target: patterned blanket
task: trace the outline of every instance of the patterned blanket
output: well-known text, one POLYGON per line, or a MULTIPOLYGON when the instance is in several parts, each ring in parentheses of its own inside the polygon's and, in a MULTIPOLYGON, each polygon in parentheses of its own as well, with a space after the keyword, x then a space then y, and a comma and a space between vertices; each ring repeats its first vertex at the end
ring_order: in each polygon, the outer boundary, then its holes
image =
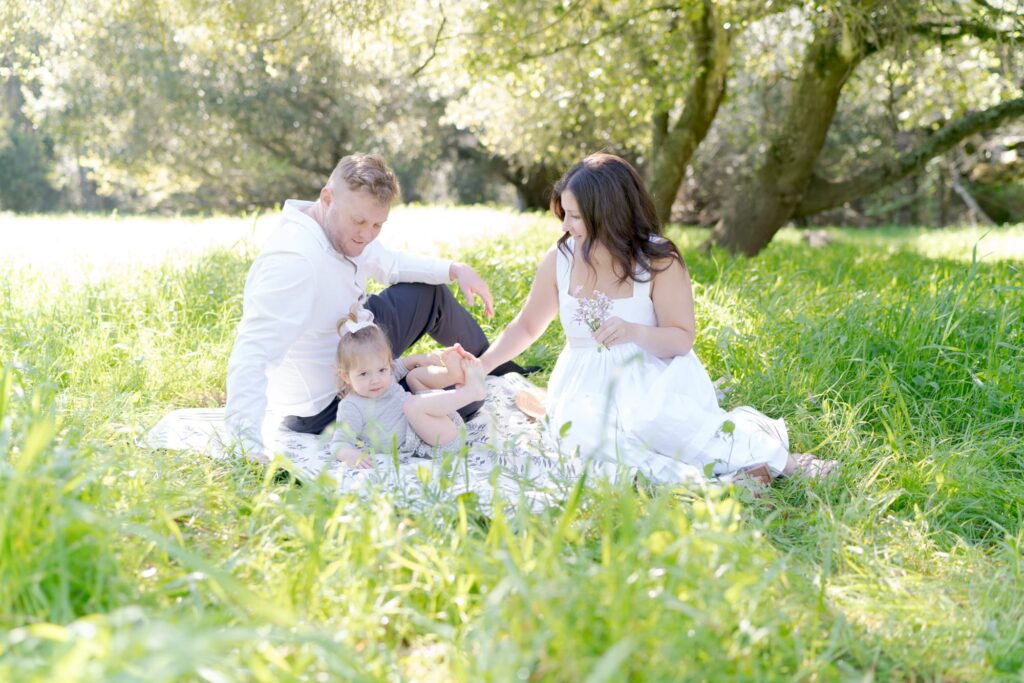
MULTIPOLYGON (((517 407, 516 397, 524 392, 535 392, 538 388, 520 375, 510 374, 500 377, 487 377, 488 395, 483 408, 467 423, 467 446, 458 454, 434 454, 424 451, 412 455, 376 454, 373 469, 350 469, 335 461, 329 450, 330 432, 319 436, 296 433, 280 428, 280 416, 269 415, 262 430, 267 451, 287 459, 299 477, 314 479, 322 474, 334 479, 342 491, 358 490, 365 487, 389 490, 413 503, 435 497, 451 497, 469 493, 477 494, 481 504, 487 506, 497 492, 507 502, 528 504, 533 508, 562 498, 583 472, 579 460, 561 454, 542 423, 528 416, 517 407)), ((236 457, 224 425, 224 409, 181 409, 169 413, 145 434, 142 445, 151 448, 198 451, 219 459, 236 457)))

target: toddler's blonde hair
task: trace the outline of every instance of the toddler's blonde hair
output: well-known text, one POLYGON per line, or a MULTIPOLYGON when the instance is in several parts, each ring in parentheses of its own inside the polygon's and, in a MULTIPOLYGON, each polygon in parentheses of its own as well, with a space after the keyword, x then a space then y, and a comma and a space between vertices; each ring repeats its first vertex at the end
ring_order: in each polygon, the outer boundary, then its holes
POLYGON ((340 394, 345 395, 351 390, 343 378, 343 373, 347 374, 359 359, 371 356, 385 356, 390 363, 393 357, 392 350, 389 339, 382 329, 374 323, 352 332, 348 331, 345 325, 350 321, 358 322, 357 314, 360 304, 356 303, 347 317, 340 320, 337 325, 337 329, 340 339, 337 347, 336 360, 338 371, 338 385, 340 394))

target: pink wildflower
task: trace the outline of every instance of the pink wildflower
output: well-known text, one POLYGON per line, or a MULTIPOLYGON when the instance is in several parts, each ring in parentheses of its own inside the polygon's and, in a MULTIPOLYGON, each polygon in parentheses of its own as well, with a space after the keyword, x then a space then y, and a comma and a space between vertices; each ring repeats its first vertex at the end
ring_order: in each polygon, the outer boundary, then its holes
MULTIPOLYGON (((610 316, 610 311, 613 301, 603 293, 595 290, 593 297, 578 297, 583 288, 578 286, 573 293, 579 303, 573 317, 574 321, 584 324, 592 331, 596 331, 610 316)), ((599 350, 606 347, 601 343, 599 350)))

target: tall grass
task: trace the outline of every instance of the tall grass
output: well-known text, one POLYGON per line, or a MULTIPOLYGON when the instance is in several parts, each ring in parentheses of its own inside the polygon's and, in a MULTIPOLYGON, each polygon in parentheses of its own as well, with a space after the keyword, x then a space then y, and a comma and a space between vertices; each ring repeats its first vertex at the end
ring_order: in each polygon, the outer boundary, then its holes
MULTIPOLYGON (((833 232, 834 244, 812 251, 788 232, 754 260, 698 253, 699 231, 675 230, 697 288, 698 349, 712 376, 728 376, 731 404, 746 403, 787 419, 795 446, 841 460, 841 473, 830 482, 786 481, 756 501, 733 490, 694 491, 581 480, 561 503, 542 510, 498 503, 488 515, 469 497, 431 499, 423 510, 383 491, 364 498, 338 494, 325 479, 296 485, 249 463, 215 461, 195 453, 149 452, 135 445, 141 431, 171 407, 219 405, 250 250, 211 252, 187 266, 141 269, 132 276, 80 285, 62 284, 22 268, 0 280, 0 625, 0 680, 144 681, 432 680, 501 681, 973 679, 1022 676, 1024 664, 1024 482, 1024 325, 1024 257, 984 256, 987 237, 967 230, 833 232)), ((484 323, 492 336, 513 317, 555 228, 540 218, 528 234, 451 251, 480 268, 496 294, 498 315, 484 323)), ((562 341, 555 324, 523 360, 551 369, 562 341)), ((1024 245, 1024 230, 1010 229, 996 235, 1002 245, 1024 245)))

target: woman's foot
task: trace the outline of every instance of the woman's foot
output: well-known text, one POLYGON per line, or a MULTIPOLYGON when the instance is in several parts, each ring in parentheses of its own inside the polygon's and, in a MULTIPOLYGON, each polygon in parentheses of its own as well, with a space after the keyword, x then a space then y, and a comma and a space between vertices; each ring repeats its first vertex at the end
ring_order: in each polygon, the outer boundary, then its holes
POLYGON ((465 379, 465 383, 463 387, 474 401, 484 400, 486 397, 486 378, 480 361, 476 358, 463 358, 461 365, 465 379))
POLYGON ((809 453, 793 453, 790 457, 790 463, 787 463, 787 470, 791 462, 793 466, 792 471, 783 473, 790 477, 795 474, 800 474, 809 478, 821 480, 826 478, 839 468, 836 460, 823 459, 819 458, 809 453))

